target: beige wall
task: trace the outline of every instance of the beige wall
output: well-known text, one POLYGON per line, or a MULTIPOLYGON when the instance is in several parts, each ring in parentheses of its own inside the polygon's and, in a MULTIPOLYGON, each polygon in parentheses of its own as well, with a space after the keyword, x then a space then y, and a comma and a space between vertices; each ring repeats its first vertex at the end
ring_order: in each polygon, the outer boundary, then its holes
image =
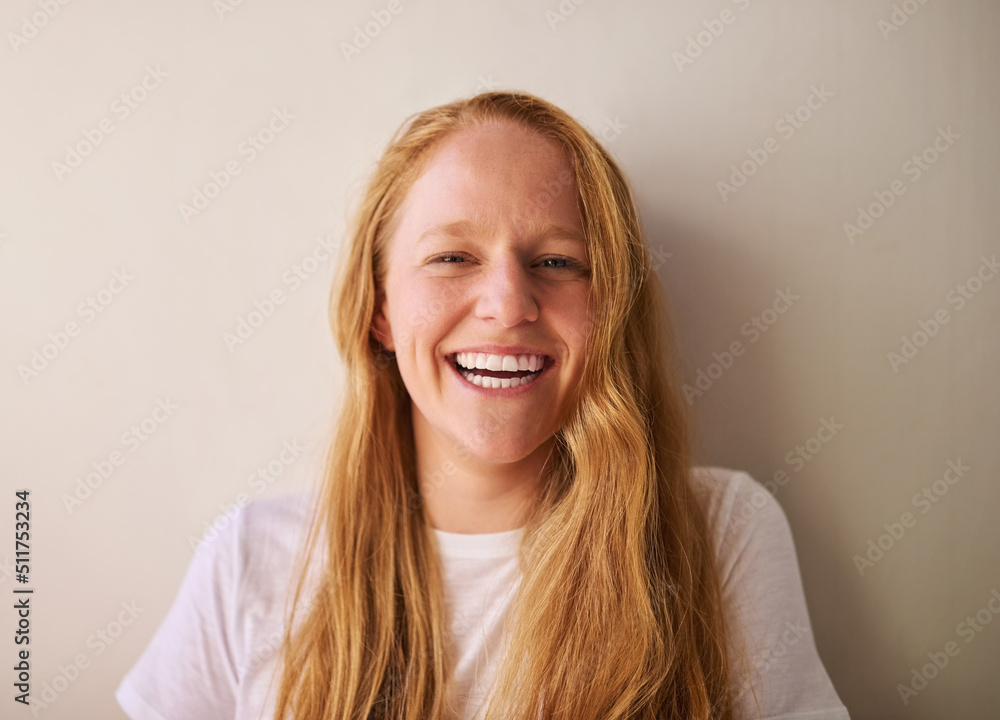
MULTIPOLYGON (((633 181, 682 340, 685 380, 703 393, 695 397, 703 461, 747 470, 773 485, 794 531, 818 648, 853 718, 993 718, 1000 712, 1000 626, 964 626, 1000 587, 997 553, 1000 279, 973 279, 998 250, 1000 6, 993 2, 811 2, 473 3, 398 0, 390 21, 361 51, 344 56, 343 45, 387 3, 243 2, 223 13, 223 1, 69 3, 48 18, 40 3, 14 0, 0 11, 3 132, 0 136, 0 377, 4 538, 11 538, 14 487, 32 490, 33 678, 37 691, 82 654, 89 664, 40 715, 48 718, 121 717, 111 693, 164 617, 192 555, 191 541, 238 499, 302 487, 318 469, 339 379, 323 305, 336 259, 293 276, 322 238, 337 246, 350 202, 379 150, 405 115, 491 86, 527 89, 559 103, 603 136, 633 181), (284 300, 245 343, 228 349, 224 336, 276 289, 284 300), (951 641, 961 651, 905 705, 897 689, 951 641), (232 161, 240 171, 202 212, 185 216, 180 206, 232 161), (121 461, 88 498, 67 508, 77 480, 108 459, 121 461), (134 601, 140 614, 110 646, 96 639, 134 601), (900 536, 869 566, 857 564, 889 524, 900 536), (243 142, 273 120, 278 132, 254 156, 243 142), (72 169, 66 151, 88 135, 101 142, 72 169), (862 233, 844 231, 873 202, 876 216, 862 233), (268 484, 248 478, 268 462, 282 475, 268 484), (52 356, 36 375, 21 372, 36 351, 52 356), (304 449, 287 468, 277 460, 286 441, 304 449), (738 188, 732 174, 743 162, 753 174, 738 188), (947 320, 929 338, 920 334, 935 318, 947 320), (921 346, 904 358, 903 337, 921 346), (723 355, 737 341, 742 355, 723 355)), ((2 552, 1 587, 13 585, 10 540, 2 552)))

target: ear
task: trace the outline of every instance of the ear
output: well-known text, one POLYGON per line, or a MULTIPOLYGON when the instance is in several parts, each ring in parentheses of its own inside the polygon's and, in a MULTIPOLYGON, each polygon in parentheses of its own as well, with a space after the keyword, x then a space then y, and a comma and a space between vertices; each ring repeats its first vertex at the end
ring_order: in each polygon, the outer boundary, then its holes
POLYGON ((372 321, 372 330, 377 340, 390 351, 395 351, 392 335, 391 326, 387 314, 387 299, 383 290, 379 289, 376 294, 375 304, 372 321))

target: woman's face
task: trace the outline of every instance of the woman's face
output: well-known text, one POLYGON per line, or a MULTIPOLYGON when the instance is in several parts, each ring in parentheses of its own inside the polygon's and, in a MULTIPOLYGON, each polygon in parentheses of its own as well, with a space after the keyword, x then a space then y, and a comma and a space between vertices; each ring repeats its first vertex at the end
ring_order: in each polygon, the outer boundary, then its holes
POLYGON ((577 201, 577 187, 568 158, 559 145, 520 125, 494 123, 458 132, 441 142, 406 196, 386 252, 385 285, 372 320, 378 337, 395 355, 399 370, 412 400, 415 432, 444 448, 459 449, 490 463, 516 462, 526 457, 557 432, 561 408, 581 378, 585 344, 591 323, 588 311, 589 263, 577 201), (487 361, 486 369, 457 368, 456 360, 468 367, 487 361))

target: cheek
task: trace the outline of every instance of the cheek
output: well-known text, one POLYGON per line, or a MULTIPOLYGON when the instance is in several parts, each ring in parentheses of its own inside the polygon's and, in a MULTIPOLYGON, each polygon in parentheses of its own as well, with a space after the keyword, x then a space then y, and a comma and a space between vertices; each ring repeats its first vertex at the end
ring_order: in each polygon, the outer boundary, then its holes
POLYGON ((571 350, 582 354, 594 324, 592 313, 587 306, 587 296, 583 294, 574 298, 572 302, 568 303, 560 314, 560 321, 564 330, 565 341, 571 350))
POLYGON ((407 292, 400 294, 397 300, 397 321, 401 330, 400 340, 404 345, 418 347, 429 344, 436 344, 441 334, 445 332, 450 318, 455 312, 454 308, 458 306, 458 300, 443 287, 435 287, 431 283, 422 285, 416 284, 412 285, 407 292))

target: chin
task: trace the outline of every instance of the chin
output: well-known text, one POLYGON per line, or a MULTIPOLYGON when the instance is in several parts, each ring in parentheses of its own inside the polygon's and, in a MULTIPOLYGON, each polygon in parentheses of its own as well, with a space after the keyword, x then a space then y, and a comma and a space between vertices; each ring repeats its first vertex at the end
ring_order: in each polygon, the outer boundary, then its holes
POLYGON ((548 440, 552 438, 552 434, 541 440, 536 437, 529 438, 522 436, 510 438, 494 433, 488 440, 474 445, 464 442, 462 437, 458 436, 459 441, 463 442, 470 458, 476 458, 486 462, 510 464, 521 461, 529 456, 548 440))

